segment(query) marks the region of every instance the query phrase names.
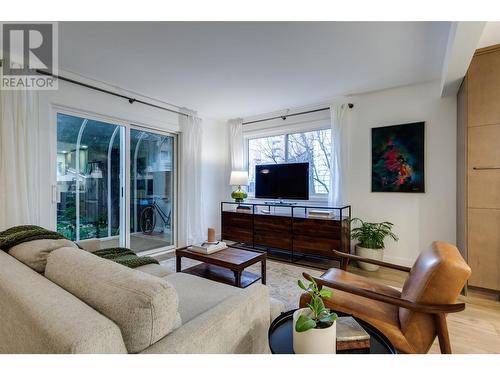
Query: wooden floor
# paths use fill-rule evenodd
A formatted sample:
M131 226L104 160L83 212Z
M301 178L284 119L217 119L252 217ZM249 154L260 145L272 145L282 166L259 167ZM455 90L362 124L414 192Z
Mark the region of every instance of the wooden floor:
M460 296L458 301L466 303L466 309L458 313L449 314L447 320L453 353L471 353L475 354L488 353L500 353L500 303L494 295L480 291L469 289L467 296ZM375 279L380 282L389 285L400 288L403 286L406 274L398 271L380 268L377 272L367 272L353 266L350 270L351 272ZM429 353L440 353L437 338Z

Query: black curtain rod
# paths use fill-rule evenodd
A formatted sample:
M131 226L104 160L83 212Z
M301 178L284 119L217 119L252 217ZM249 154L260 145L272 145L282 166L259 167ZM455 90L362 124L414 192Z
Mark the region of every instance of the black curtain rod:
M288 118L286 117L291 117L306 114L318 112L328 110L330 109L330 107L326 107L324 108L316 109L308 111L301 112L289 114L273 117L257 120L253 121L243 122L242 125L246 125L261 122L278 119L286 120ZM354 107L354 103L348 103L348 106L350 109Z
M94 90L111 95L125 99L131 104L138 103L152 107L170 112L175 113L179 115L188 116L187 114L164 107L151 103L147 102L114 92L91 85L68 78L61 76L52 74L42 70L37 69L36 72L47 76L51 76L57 79Z

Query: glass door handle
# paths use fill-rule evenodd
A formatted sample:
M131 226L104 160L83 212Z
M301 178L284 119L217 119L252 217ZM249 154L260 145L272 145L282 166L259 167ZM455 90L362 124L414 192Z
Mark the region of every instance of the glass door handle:
M60 194L59 189L57 184L53 184L52 187L52 203L57 204L61 203L60 202Z

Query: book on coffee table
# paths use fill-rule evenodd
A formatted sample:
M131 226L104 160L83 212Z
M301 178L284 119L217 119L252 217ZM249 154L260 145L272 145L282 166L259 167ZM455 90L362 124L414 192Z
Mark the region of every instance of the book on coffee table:
M366 349L370 347L370 336L353 317L349 316L344 317L339 317L337 320L336 330L337 340L337 351L357 349Z
M200 253L205 254L210 254L226 249L227 247L226 243L222 241L218 241L214 242L204 242L201 244L193 245L187 248L189 249L189 250Z

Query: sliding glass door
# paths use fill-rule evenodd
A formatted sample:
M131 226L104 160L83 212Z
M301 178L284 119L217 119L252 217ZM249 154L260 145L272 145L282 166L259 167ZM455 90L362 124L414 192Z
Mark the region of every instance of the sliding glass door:
M76 241L93 238L102 238L116 245L125 245L124 212L124 152L125 128L121 126L65 114L57 113L57 182L58 192L57 215L57 230L68 238Z
M130 132L130 224L131 231L130 240L131 248L137 251L145 251L174 245L173 239L174 163L174 137L158 133L132 128Z
M173 247L175 243L174 229L175 149L175 136L148 130L129 125L98 121L82 116L57 112L57 231L74 241L95 238L102 239L101 247L127 246L136 252L152 251Z

